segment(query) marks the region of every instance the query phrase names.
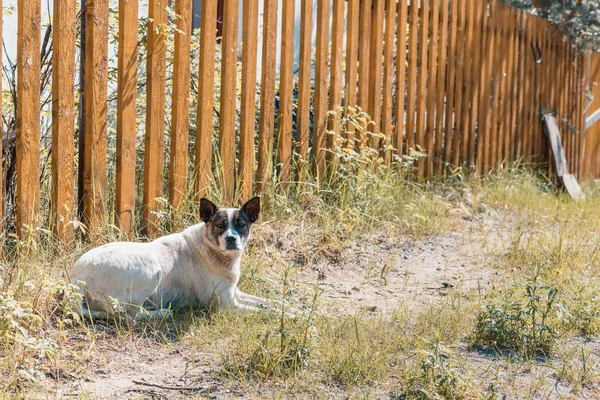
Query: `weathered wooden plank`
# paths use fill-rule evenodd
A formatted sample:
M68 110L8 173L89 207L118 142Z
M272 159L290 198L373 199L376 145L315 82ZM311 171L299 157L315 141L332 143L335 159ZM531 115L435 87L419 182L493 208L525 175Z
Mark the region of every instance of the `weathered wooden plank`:
M346 60L345 93L345 114L351 117L355 115L358 106L357 101L357 74L358 52L359 28L359 16L360 0L348 0L347 28L346 32L347 36ZM355 146L355 126L350 120L346 126L344 137L344 147L348 149L354 150Z
M327 134L327 146L328 150L327 155L328 170L330 174L334 173L337 169L338 155L341 143L341 118L342 110L341 106L342 98L342 83L343 79L342 70L343 52L345 0L333 0L332 19L331 57L330 80L330 104L329 109L335 112L330 116L329 127L333 134Z
M424 161L425 162L424 175L427 179L431 179L433 175L434 141L435 129L435 97L439 82L437 78L438 47L439 21L440 13L438 0L431 0L431 11L429 16L427 17L430 21L430 27L429 52L427 74L428 83L427 94L426 124L425 131L425 146L427 157Z
M18 5L17 67L17 91L16 142L17 166L17 202L16 225L17 234L22 240L36 234L34 229L39 223L39 209L40 189L39 185L40 163L40 47L40 1L19 0Z
M471 166L467 164L468 158L468 148L471 135L470 126L470 118L474 97L474 72L473 65L475 61L476 46L475 41L476 14L477 4L482 2L478 2L466 8L465 35L463 69L464 94L462 98L462 110L460 118L462 122L460 129L461 142L460 143L460 157L459 164L468 168Z
M517 134L516 145L516 159L520 161L523 159L526 110L524 103L525 95L525 88L524 84L525 80L525 61L526 57L525 52L527 50L525 36L525 14L521 11L519 11L518 34L518 83L517 106L517 115L516 130Z
M307 172L308 154L310 135L310 115L311 93L312 33L312 23L313 1L301 1L301 8L300 33L300 50L298 72L298 103L296 129L297 129L297 142L296 151L298 155L298 180L304 180Z
M187 188L188 150L189 120L190 63L192 0L176 0L175 5L175 13L179 16L176 22L177 29L174 36L175 45L172 94L172 115L170 139L169 199L171 205L175 208L179 208L184 204Z
M327 68L329 41L329 27L330 5L329 0L317 0L317 7L316 55L315 59L314 108L313 143L312 149L313 163L313 172L319 180L324 177L326 156L326 122L328 107Z
M417 95L418 100L416 125L415 144L422 150L426 150L425 136L426 124L425 116L427 100L427 76L429 37L429 6L430 0L425 0L420 3L419 26L419 41L418 46L419 50L418 57L418 72ZM419 158L417 165L418 177L423 178L425 173L424 164L424 158Z
M278 168L278 175L282 190L287 191L291 174L292 138L293 98L294 38L295 8L295 0L285 0L283 4L281 37L288 39L282 40L281 47L280 78L280 86L279 120L278 127L279 127L277 160Z
M214 73L216 38L217 1L203 1L201 12L200 51L199 58L197 116L196 125L195 166L196 200L209 195L212 178L213 109L214 103Z
M440 0L440 19L441 25L440 30L438 50L438 66L437 73L438 81L436 99L436 112L434 150L432 155L434 166L434 174L441 177L443 163L442 158L444 135L443 129L445 96L447 63L448 43L449 4L448 0Z
M532 18L527 14L523 14L525 27L524 42L524 92L525 101L524 99L525 110L523 135L524 133L523 147L523 162L531 162L532 125L533 95L532 85L533 75L533 68L535 65L534 57L530 47L533 27Z
M276 46L277 28L278 0L264 0L263 24L262 61L260 105L258 153L257 188L257 192L263 192L265 188L269 185L272 175L272 161L275 103Z
M459 17L458 35L457 40L456 79L454 116L455 120L455 125L452 149L452 165L457 166L461 165L463 161L460 153L462 140L461 135L464 118L463 93L465 90L464 80L465 74L465 62L471 57L466 57L465 47L467 46L466 40L467 20L466 22L467 6L467 1L463 0L459 0L459 9L458 13Z
M235 184L235 141L236 137L237 73L238 45L238 31L239 5L236 0L224 0L224 12L223 35L221 45L222 50L221 73L221 91L219 119L219 152L221 167L221 188L222 200L227 204L233 204Z
M107 105L108 51L108 0L87 1L85 14L86 22L86 47L84 89L85 94L84 107L85 131L85 148L83 160L84 170L84 205L83 220L93 235L101 229L105 214L107 126Z
M115 211L116 223L123 235L131 237L134 231L135 191L136 136L137 130L136 113L137 78L138 56L138 32L137 28L138 16L138 0L120 0L119 7L119 30L117 84L118 89L117 106L116 188L115 195Z
M502 104L501 116L502 114L501 126L503 142L500 144L502 148L500 162L507 166L510 160L510 139L511 139L510 124L511 86L515 84L512 80L512 72L511 65L513 58L514 51L513 40L513 29L511 9L507 8L505 12L504 33L504 44L503 48L506 49L503 59Z
M384 50L383 92L382 114L381 121L381 129L384 139L382 151L382 155L384 159L385 164L389 165L391 161L391 154L392 114L393 101L392 92L392 88L394 76L393 66L394 60L394 49L396 10L396 0L387 0L385 10L385 27ZM400 27L402 30L406 27Z
M482 69L481 65L482 45L482 38L485 34L485 29L483 23L483 15L486 10L487 5L486 1L482 1L475 4L473 47L474 53L473 62L471 68L471 83L472 87L471 94L471 107L469 115L468 134L468 148L466 161L469 168L475 170L476 155L477 125L482 87L481 84Z
M142 216L143 233L150 238L157 236L159 232L159 222L157 212L160 208L159 198L163 197L164 136L164 123L166 87L166 47L164 31L160 27L167 22L166 8L167 0L150 0L149 8L147 50L146 124L144 162L144 178Z
M451 163L454 132L454 110L455 100L456 78L457 37L458 31L458 4L459 0L450 0L450 5L451 9L450 16L450 32L449 41L447 70L446 91L445 126L444 149L443 160L446 165Z
M52 58L52 190L51 212L53 232L62 243L72 240L72 231L69 225L72 215L74 200L74 124L75 120L74 85L75 53L76 21L76 5L75 0L58 1L53 4L53 53L61 56ZM0 221L3 213L0 210ZM0 0L0 10L2 5Z
M398 22L397 33L396 71L396 95L395 118L395 128L393 144L398 161L401 161L403 153L404 128L405 116L405 105L406 71L407 49L407 23L408 13L406 1L401 1L398 3L397 18Z
M368 128L370 146L378 152L380 147L381 113L382 79L383 43L384 11L385 5L384 0L374 1L371 28L370 42L369 81L370 81L369 104L368 112L372 121Z
M370 69L370 40L372 21L371 17L372 11L372 0L361 0L359 16L360 20L359 41L359 50L358 83L359 88L358 99L359 106L362 112L368 112L369 107L370 89L369 85ZM358 151L362 151L366 146L368 137L366 124L358 129L356 141Z
M238 203L244 202L252 196L253 188L253 169L255 161L255 122L257 82L257 52L258 30L258 0L247 0L243 2L242 63L242 83L240 122L239 181L239 196Z
M491 84L490 80L492 53L490 47L491 42L490 38L493 33L491 25L492 21L489 17L490 7L489 2L485 1L483 4L481 48L481 56L480 65L481 71L479 83L479 91L477 123L477 157L476 166L478 174L482 176L487 172L487 161L486 156L488 153L489 133L488 118L490 111Z
M490 134L491 135L490 146L490 168L494 169L498 167L499 156L500 152L500 143L502 143L500 136L499 124L501 117L500 113L502 97L501 99L502 63L503 53L499 50L503 48L503 23L504 9L501 4L496 4L494 12L494 26L495 24L494 43L495 51L493 57L492 77L493 81L493 93Z
M406 137L407 153L415 149L415 116L417 104L417 70L418 66L417 62L418 26L418 5L411 3L409 7L409 12L408 21L409 25L408 42L408 76L407 91L406 95L407 99L406 120Z

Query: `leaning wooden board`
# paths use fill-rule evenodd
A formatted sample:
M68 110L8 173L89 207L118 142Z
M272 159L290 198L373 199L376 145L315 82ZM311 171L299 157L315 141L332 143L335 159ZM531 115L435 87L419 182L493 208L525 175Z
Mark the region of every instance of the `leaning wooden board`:
M555 117L550 114L544 114L545 130L551 146L554 157L557 175L571 197L575 200L582 200L585 198L575 177L569 173L566 156Z

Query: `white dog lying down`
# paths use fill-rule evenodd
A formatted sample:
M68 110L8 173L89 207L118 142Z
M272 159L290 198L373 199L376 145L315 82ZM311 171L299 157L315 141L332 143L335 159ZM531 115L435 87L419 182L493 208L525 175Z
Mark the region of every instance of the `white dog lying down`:
M244 293L237 289L240 273L240 258L249 237L251 224L258 219L260 208L260 197L254 197L238 209L220 209L204 197L200 203L200 215L203 222L188 228L182 232L162 237L148 243L115 242L88 251L76 262L71 272L71 282L80 289L84 300L75 311L85 318L108 319L115 315L115 305L119 304L131 318L144 307L151 316L165 315L171 307L218 306L253 311L260 311L262 306L272 306L275 302Z

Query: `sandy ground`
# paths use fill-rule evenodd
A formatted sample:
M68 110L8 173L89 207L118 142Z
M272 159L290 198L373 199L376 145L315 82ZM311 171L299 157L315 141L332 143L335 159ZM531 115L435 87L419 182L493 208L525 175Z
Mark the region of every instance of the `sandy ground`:
M415 241L408 238L391 239L382 234L355 241L344 257L336 262L323 260L316 264L303 267L293 278L297 296L309 293L316 284L322 291L321 310L333 314L353 314L359 311L385 315L402 306L415 307L438 301L449 294L465 297L484 296L487 290L507 278L503 273L489 266L486 257L491 247L502 247L504 223L498 215L487 215L475 220L463 214L458 228L451 233ZM83 397L115 399L130 398L181 398L189 396L204 398L261 397L260 387L244 387L242 383L225 383L216 378L212 371L219 356L194 352L178 341L158 346L154 340L134 338L117 344L112 341L97 344L97 358L81 368L80 374L73 376L49 376L45 384L47 391L42 397ZM503 388L499 398L596 398L597 392L592 388L583 390L577 397L571 395L568 386L556 379L556 371L546 367L526 364L505 368L494 355L474 352L465 348L459 350L466 363L472 364L469 369L481 372L478 381L500 376L509 383ZM539 380L542 390L535 394L524 392L533 379ZM589 349L600 355L600 344L589 343ZM387 398L388 394L376 391L369 396ZM143 382L163 387L147 386ZM173 390L182 387L190 390ZM333 398L340 394L330 393Z

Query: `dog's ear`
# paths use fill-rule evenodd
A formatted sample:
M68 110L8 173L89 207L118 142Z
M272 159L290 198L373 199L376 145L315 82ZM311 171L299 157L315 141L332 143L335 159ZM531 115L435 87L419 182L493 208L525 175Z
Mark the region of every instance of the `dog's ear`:
M251 199L244 204L241 208L241 209L249 218L252 223L258 220L260 209L260 198L261 197L257 196Z
M205 198L201 198L200 203L200 216L202 221L207 222L211 219L214 214L218 211L218 207L213 203L209 200Z

